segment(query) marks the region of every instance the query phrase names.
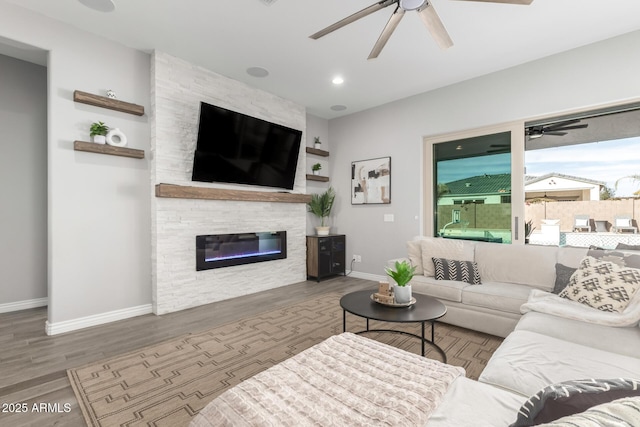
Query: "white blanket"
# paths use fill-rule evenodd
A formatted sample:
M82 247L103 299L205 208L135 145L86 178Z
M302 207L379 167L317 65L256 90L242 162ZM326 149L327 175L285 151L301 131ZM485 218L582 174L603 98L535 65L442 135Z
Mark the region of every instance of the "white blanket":
M440 402L450 384L457 378L464 375L464 369L448 365L429 359L350 333L345 333L330 338L228 390L209 403L191 423L191 427L228 426L366 426L377 425L400 426L423 426Z
M529 295L528 301L521 306L521 313L526 313L532 311L544 313L575 320L607 326L620 327L628 327L637 326L640 320L640 291L636 294L624 311L620 313L599 311L586 305L563 298L551 293L533 289Z

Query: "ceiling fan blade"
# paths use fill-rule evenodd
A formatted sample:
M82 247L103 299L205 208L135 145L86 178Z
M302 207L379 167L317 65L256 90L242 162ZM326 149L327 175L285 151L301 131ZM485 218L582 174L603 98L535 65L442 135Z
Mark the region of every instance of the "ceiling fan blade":
M440 47L440 48L445 49L453 46L453 42L431 3L427 2L425 7L417 11L432 36Z
M309 36L310 38L315 40L320 38L326 35L347 25L373 13L386 7L392 4L396 3L396 0L382 0L357 12Z
M545 131L544 133L543 131L543 135L544 135L563 136L567 134L567 132L552 131L550 132Z
M377 58L401 20L404 16L405 11L398 6L391 16L373 48L367 59L373 59Z
M501 3L512 4L525 5L529 5L531 4L533 0L463 0L466 1L487 2Z
M565 127L565 126L575 124L580 122L580 119L570 119L572 120L568 120L548 125L542 128L546 131L558 130L557 129Z
M583 124L579 125L569 126L561 127L557 127L551 130L554 131L560 131L576 129L580 129L587 128L588 126L588 124Z

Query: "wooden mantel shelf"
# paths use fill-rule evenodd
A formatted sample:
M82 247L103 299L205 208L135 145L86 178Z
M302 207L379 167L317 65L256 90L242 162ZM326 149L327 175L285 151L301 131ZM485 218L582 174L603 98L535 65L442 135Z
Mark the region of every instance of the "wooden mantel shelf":
M140 116L144 115L144 106L139 105L89 93L77 90L75 90L73 96L75 102L83 103L85 104L104 108Z
M156 184L156 197L169 198L203 199L212 200L250 201L257 202L273 202L296 203L308 203L311 199L311 195L302 194L271 192L257 191L235 190L176 185L172 184Z

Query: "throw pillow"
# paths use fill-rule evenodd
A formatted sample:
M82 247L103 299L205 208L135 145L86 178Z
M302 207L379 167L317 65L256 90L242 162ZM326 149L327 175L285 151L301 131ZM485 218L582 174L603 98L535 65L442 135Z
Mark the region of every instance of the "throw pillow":
M538 425L540 427L635 427L640 426L640 397L628 397L601 404L591 408L583 412L561 418L552 422Z
M621 313L626 308L634 294L640 289L640 270L635 268L623 267L608 261L601 260L588 256L582 260L578 269L571 277L570 282L558 295L564 298L584 304L602 311Z
M570 283L570 279L573 274L578 268L569 267L559 263L556 263L555 267L556 269L556 279L552 293L558 294Z
M477 265L477 263L469 261L450 260L448 259L434 257L432 259L435 269L435 274L434 276L436 280L452 280L465 282L473 285L477 285L481 284L481 280Z
M640 251L640 245L630 245L622 243L618 243L616 247L616 249L621 250L629 250Z
M640 396L640 384L637 380L623 379L585 379L587 380L567 381L545 387L525 402L518 412L517 420L509 427L527 427L550 422L569 415L580 413L592 407L626 397L635 396Z
M640 268L640 255L636 254L632 252L619 250L612 250L592 249L590 248L586 255L597 259L604 260L623 266L635 268Z

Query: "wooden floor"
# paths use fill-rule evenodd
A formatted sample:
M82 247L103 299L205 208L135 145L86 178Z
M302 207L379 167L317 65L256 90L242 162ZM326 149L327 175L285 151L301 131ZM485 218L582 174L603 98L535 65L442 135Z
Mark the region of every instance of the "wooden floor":
M114 356L189 333L201 331L278 307L289 305L314 296L329 292L349 292L365 289L373 289L378 285L372 281L340 276L320 283L309 281L160 316L152 314L63 334L52 336L45 335L46 308L31 309L18 312L0 314L0 406L0 426L84 426L85 423L66 374L67 369ZM33 411L43 404L51 404L42 412ZM26 403L26 413L16 412Z

